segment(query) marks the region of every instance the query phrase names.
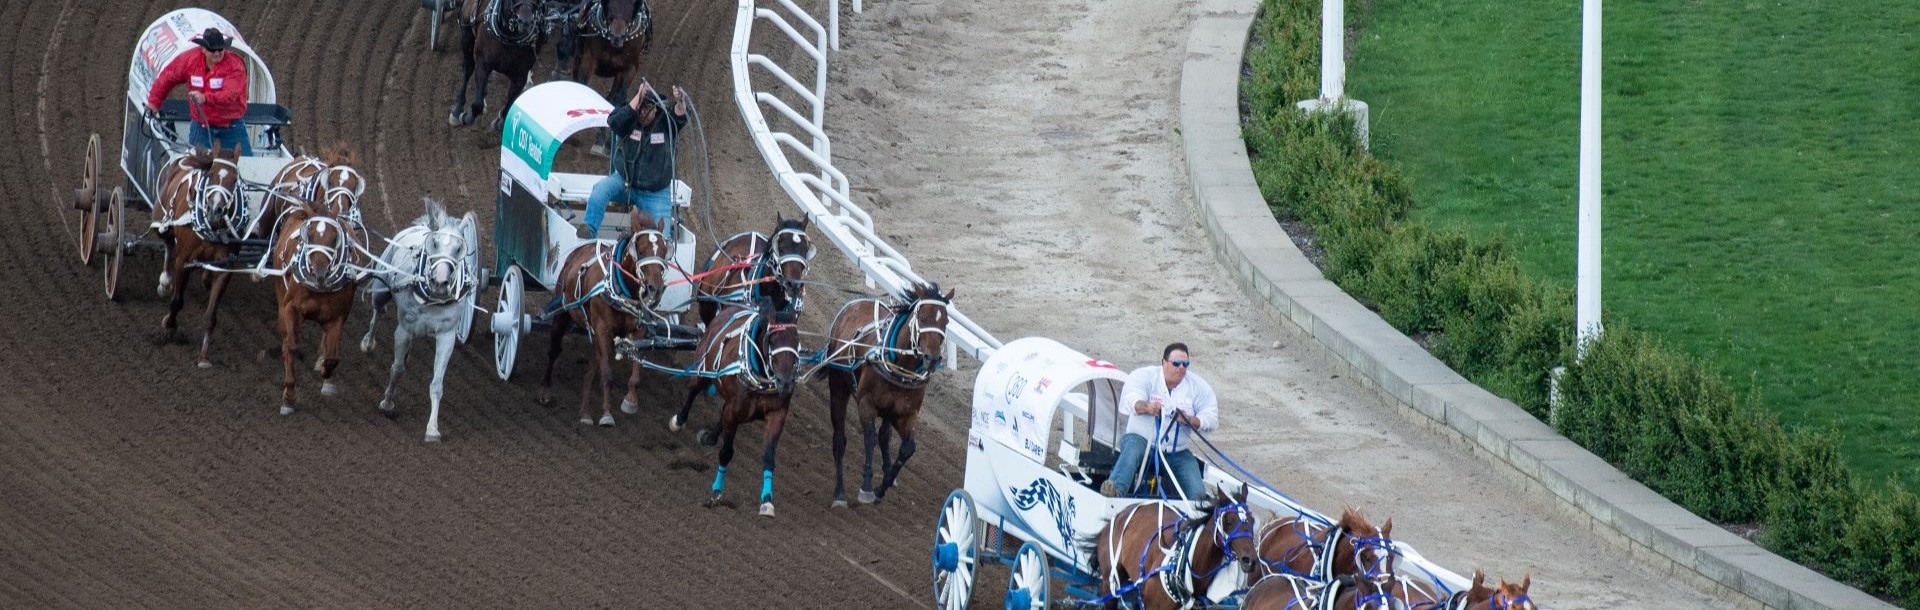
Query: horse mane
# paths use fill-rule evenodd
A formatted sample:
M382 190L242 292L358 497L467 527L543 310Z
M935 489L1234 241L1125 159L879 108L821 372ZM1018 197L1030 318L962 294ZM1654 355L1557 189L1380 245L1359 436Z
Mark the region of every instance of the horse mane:
M322 151L320 156L323 162L330 166L357 166L359 162L357 154L345 142L340 142Z
M179 163L184 166L193 169L205 171L210 169L218 156L213 149L195 147L191 152L180 158Z
M805 217L790 218L780 217L775 229L776 233L783 230L792 229L805 231L807 225Z
M414 226L422 226L432 230L439 230L448 223L448 214L442 202L427 195L423 200L425 208L425 214L414 222Z
M1355 509L1349 506L1344 508L1341 516L1336 525L1342 529L1350 533L1363 532L1367 530L1372 530L1373 526L1367 522L1365 518Z

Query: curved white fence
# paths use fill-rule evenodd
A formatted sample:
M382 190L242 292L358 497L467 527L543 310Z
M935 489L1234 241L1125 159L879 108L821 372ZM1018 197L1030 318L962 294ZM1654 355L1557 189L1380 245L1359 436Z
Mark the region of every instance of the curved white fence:
M815 227L863 271L869 288L880 288L896 295L926 280L914 272L908 259L875 233L872 216L850 201L847 177L832 165L830 140L824 128L828 52L837 47L839 0L829 0L829 26L825 26L790 0L775 0L770 8L757 8L755 0L738 0L738 13L730 57L736 101L758 149L782 188L815 221ZM761 19L770 23L812 60L810 86L771 59L750 51L754 24ZM955 307L949 309L950 316L947 364L953 368L959 349L981 360L1002 344ZM752 78L756 72L773 76L778 88L802 103L798 110L774 92L756 90ZM776 112L801 135L770 129L765 109ZM805 171L797 170L793 157L797 157ZM856 13L862 8L858 0L852 4Z
M737 0L738 11L730 55L735 100L761 155L777 181L822 233L864 273L869 288L881 288L896 294L924 279L913 271L907 258L875 233L873 217L850 200L848 178L832 164L830 139L824 127L829 52L838 48L839 0L827 0L828 24L824 26L791 0L769 0L770 8L756 7L756 0ZM750 51L754 26L761 19L772 25L813 62L810 68L811 87L768 57ZM955 308L950 308L948 367L954 367L956 349L983 360L1003 344ZM1326 520L1325 516L1260 482L1249 472L1239 471L1260 506ZM1466 588L1468 580L1431 562L1405 543L1396 542L1408 562L1455 590ZM765 110L771 109L802 135L771 129ZM752 77L756 72L773 76L779 89L756 90ZM797 110L777 93L784 92L802 102ZM1215 466L1239 467L1220 454ZM861 0L852 0L853 11L861 12ZM794 156L802 162L805 172L795 168Z

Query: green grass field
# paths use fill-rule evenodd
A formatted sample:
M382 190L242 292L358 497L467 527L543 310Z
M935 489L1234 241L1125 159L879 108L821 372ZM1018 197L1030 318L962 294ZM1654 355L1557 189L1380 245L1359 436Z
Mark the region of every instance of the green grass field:
M1605 307L1711 363L1790 425L1834 428L1852 467L1870 483L1894 476L1913 489L1920 484L1920 192L1920 2L1707 2L1613 2L1606 4L1604 66ZM1512 244L1529 272L1573 284L1576 201L1580 3L1575 1L1400 0L1373 4L1349 65L1349 94L1372 105L1373 151L1412 179L1421 217Z

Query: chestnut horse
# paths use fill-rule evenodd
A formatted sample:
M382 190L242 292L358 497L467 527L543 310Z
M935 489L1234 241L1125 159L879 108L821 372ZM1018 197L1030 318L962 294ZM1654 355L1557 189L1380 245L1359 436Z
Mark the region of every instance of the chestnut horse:
M1391 518L1377 529L1354 509L1344 509L1340 519L1332 524L1301 517L1279 519L1263 527L1259 535L1259 575L1278 573L1302 577L1323 584L1340 576L1359 576L1369 570L1389 572L1395 554L1390 537L1392 526Z
M856 299L844 304L829 327L827 353L822 363L830 386L830 407L836 484L832 506L846 507L842 469L846 440L845 425L848 399L857 395L866 456L859 499L863 504L881 501L915 451L915 430L929 379L942 363L953 290L941 295L937 285L923 284L893 298L893 304L871 298ZM882 482L878 490L872 485L873 459L877 444L881 457ZM900 432L901 442L897 463L887 453L892 431Z
M553 322L546 372L540 401L550 405L553 375L565 337L574 323L585 327L595 347L596 367L601 381L602 409L599 426L614 426L611 405L615 337L643 338L647 331L639 319L662 317L655 310L665 289L665 272L673 243L656 227L651 216L636 209L628 215L631 234L619 242L589 241L571 251L560 268L555 287L555 301L547 308ZM636 361L632 367L621 409L630 415L638 412L639 365ZM582 425L595 423L588 409L594 374L583 375L580 409Z
M710 324L721 304L748 305L765 298L773 301L776 308L802 311L807 269L815 250L807 233L809 222L805 217L788 219L776 213L776 227L771 236L752 231L737 234L720 243L700 275L697 285L701 322Z
M456 86L457 94L447 119L452 126L470 125L485 109L486 93L491 74L496 72L508 78L508 90L499 116L492 124L493 129L500 130L509 109L528 83L537 59L538 48L544 41L545 24L538 8L539 0L466 0L463 15L466 26L462 31L461 77ZM468 83L475 79L476 71L478 80L475 97L471 107L463 111L462 106L466 105Z
M1252 569L1256 553L1253 533L1256 528L1244 489L1229 496L1216 490L1208 515L1191 520L1167 503L1148 501L1130 505L1118 511L1098 534L1095 569L1105 571L1101 591L1106 608L1118 608L1124 600L1130 608L1153 610L1206 605L1204 596L1216 576L1231 566L1246 576Z
M163 169L160 176L160 195L152 207L153 221L149 227L158 233L167 251L165 266L158 279L157 292L168 300L168 312L162 319L162 332L170 338L177 333L177 316L184 304L188 280L195 263L217 261L230 257L250 231L246 206L237 190L241 176L238 165L239 150L222 150L217 143L213 151L199 150L178 159ZM229 278L227 273L211 272L205 327L197 364L201 368L212 367L209 353L220 299Z
M572 56L572 80L586 85L592 77L612 78L609 99L617 102L629 100L628 87L635 82L643 55L650 47L653 35L653 19L644 0L589 0L581 11L577 23L576 51Z
M755 420L766 422L759 515L774 517L773 476L777 446L783 430L796 381L800 355L797 313L790 308L776 309L772 301L763 299L757 307L730 306L720 312L720 323L709 325L696 349L696 367L684 406L668 423L676 431L682 428L695 399L711 386L717 386L724 404L714 425L701 430L697 438L703 445L720 445L712 492L705 504L709 508L717 504L722 496L727 468L733 457L735 436L740 427Z
M332 376L338 363L344 324L350 313L357 293L360 258L352 230L342 216L319 201L290 199L296 206L284 211L274 232L277 236L271 252L271 263L282 275L274 285L278 304L278 319L282 342L281 355L284 369L282 415L291 415L296 409L294 363L299 346L300 321L309 319L324 328L316 365L322 377L321 394L331 397L338 392Z
M282 209L280 202L284 200L321 202L329 207L352 227L361 243L366 243L367 235L356 205L365 188L365 181L354 167L358 164L357 155L342 143L326 150L319 155L302 155L283 167L268 184L274 196L266 198L261 212L262 218L277 219Z
M1337 579L1335 588L1330 591L1321 585L1300 577L1286 574L1272 574L1262 579L1249 589L1241 604L1244 610L1347 610L1351 609L1408 610L1537 610L1527 593L1531 578L1519 585L1508 584L1503 579L1497 588L1486 587L1483 573L1476 571L1471 586L1442 600L1425 597L1406 598L1378 597L1371 599L1357 591L1350 579Z

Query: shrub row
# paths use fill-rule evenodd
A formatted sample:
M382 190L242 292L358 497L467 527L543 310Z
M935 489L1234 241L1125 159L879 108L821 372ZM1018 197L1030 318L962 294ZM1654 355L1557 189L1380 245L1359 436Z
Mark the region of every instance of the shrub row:
M1829 433L1789 432L1752 397L1740 397L1711 369L1618 319L1574 361L1572 295L1565 287L1525 276L1504 244L1476 242L1460 229L1435 227L1407 218L1414 196L1401 174L1357 145L1356 126L1347 116L1299 112L1293 102L1316 95L1318 40L1318 0L1264 0L1242 90L1246 111L1244 132L1256 177L1275 216L1306 222L1325 252L1323 273L1404 333L1426 338L1430 351L1461 374L1552 423L1558 431L1689 510L1720 523L1762 524L1761 542L1776 552L1876 593L1920 603L1920 498L1896 485L1868 486L1851 479ZM1549 369L1566 364L1558 405L1550 408Z

